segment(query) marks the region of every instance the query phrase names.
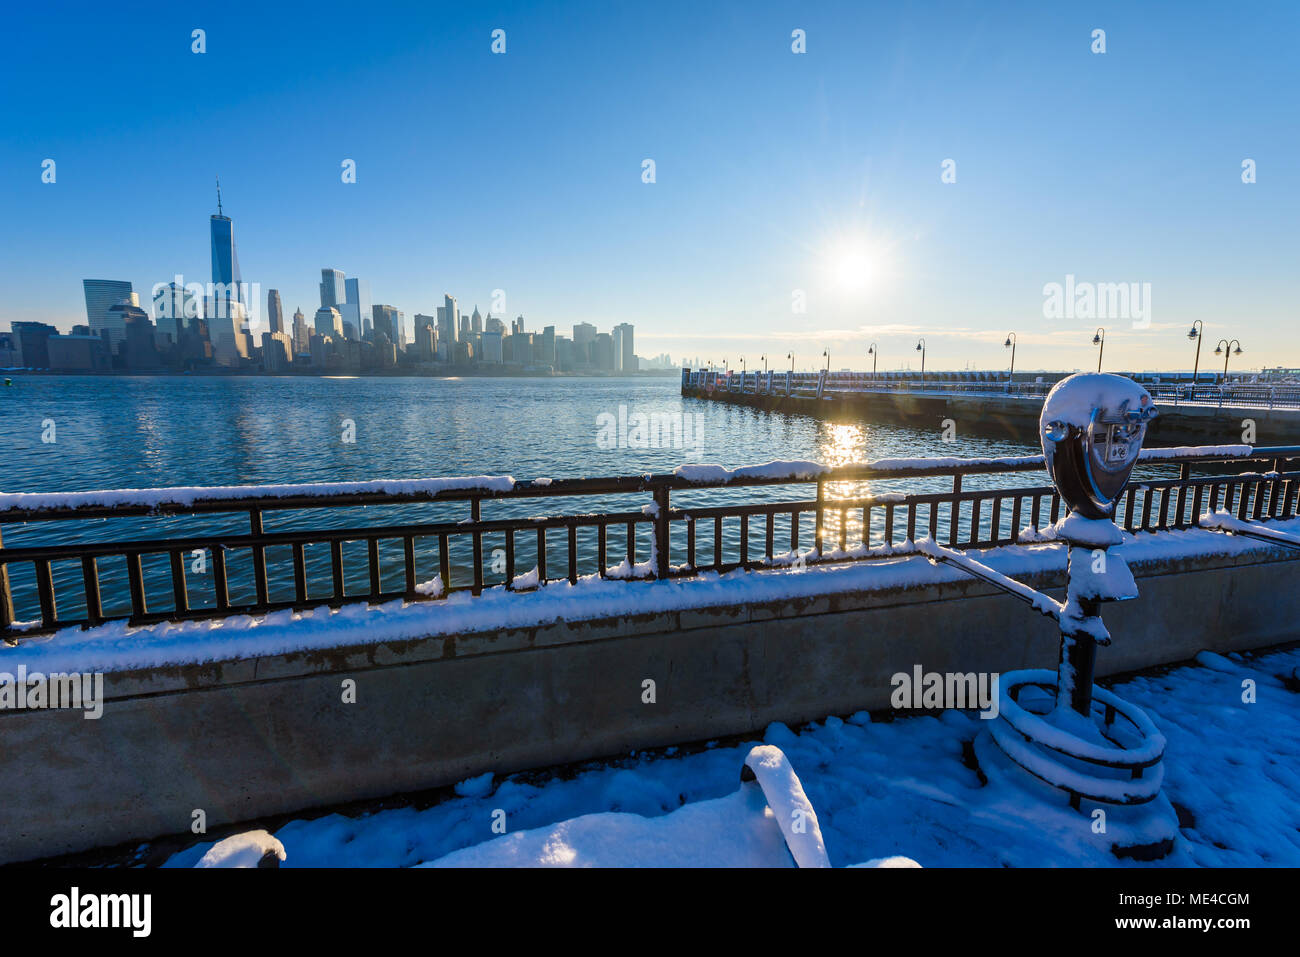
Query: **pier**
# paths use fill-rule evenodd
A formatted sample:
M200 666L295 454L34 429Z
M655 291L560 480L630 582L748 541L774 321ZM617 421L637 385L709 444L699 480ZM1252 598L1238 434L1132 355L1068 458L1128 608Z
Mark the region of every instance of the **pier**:
M914 373L803 372L682 370L682 396L825 418L894 424L942 432L948 419L962 432L1012 438L1036 445L1038 419L1046 393L1065 374L983 373L928 373L923 379ZM1161 381L1155 376L1136 376L1160 407L1160 416L1149 426L1153 441L1166 444L1239 442L1253 422L1255 444L1285 444L1300 441L1300 385Z
M60 759L16 762L0 782L9 825L0 835L0 861L14 861L188 832L194 808L204 809L209 827L449 785L483 773L527 770L760 730L775 720L790 723L889 707L890 675L920 663L942 672L1046 668L1055 660L1059 631L1048 619L1026 618L1012 595L926 558L916 542L929 538L1053 595L1062 593L1067 558L1052 529L1063 508L1038 456L965 460L894 459L834 468L802 461L737 468L692 465L661 475L521 481L503 477L258 487L0 495L0 524L8 530L97 519L96 541L4 546L0 671L54 676L90 672L103 675L102 719L71 710L5 710L0 717L11 754L60 755ZM1126 561L1140 585L1142 602L1117 607L1107 621L1124 639L1097 656L1098 676L1294 640L1296 551L1205 526L1203 515L1225 514L1294 531L1300 490L1300 447L1237 447L1148 449L1117 510ZM160 523L179 515L242 516L248 531L134 538L112 531L115 519ZM395 505L460 509L463 516L438 521L340 526L339 510ZM208 551L216 600L198 602L188 559L195 549ZM594 493L627 501L625 508L559 515L564 503ZM126 561L127 578L121 594L100 583L103 565ZM323 546L330 556L328 575L312 576L304 554ZM345 559L345 542L364 543L364 571L353 575ZM494 514L522 499L538 514Z

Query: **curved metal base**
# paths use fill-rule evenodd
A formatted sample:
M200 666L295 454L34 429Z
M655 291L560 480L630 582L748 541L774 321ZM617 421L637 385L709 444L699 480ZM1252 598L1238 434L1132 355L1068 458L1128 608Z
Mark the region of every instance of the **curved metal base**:
M1175 810L1162 794L1145 803L1136 805L1114 805L1082 799L1077 807L1071 804L1068 793L1045 783L1016 764L993 742L991 733L985 729L973 741L973 751L978 770L989 786L1019 791L1023 798L1024 816L1038 828L1056 830L1082 836L1083 840L1122 859L1148 861L1161 859L1173 851L1178 833L1178 818Z

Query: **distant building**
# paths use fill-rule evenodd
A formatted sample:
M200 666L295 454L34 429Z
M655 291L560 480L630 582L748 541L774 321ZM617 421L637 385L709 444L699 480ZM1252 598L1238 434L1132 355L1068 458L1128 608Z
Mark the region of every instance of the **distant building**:
M573 351L575 367L580 368L592 363L591 346L596 336L596 327L586 322L573 325Z
M57 329L53 325L32 321L15 321L10 324L13 338L18 345L17 351L21 356L21 367L32 369L51 369L48 347L48 339L59 334Z
M124 304L118 304L112 310L122 310L126 332L125 340L119 348L123 367L129 371L156 371L163 366L157 347L155 336L156 327L147 314L141 309Z
M345 279L346 309L339 309L345 320L350 319L357 324L359 338L368 338L372 330L372 305L370 289L368 280L357 278Z
M310 337L311 331L299 306L293 318L292 336L295 354L300 355L308 354L310 350Z
M438 357L437 348L437 334L435 320L427 316L416 315L415 320L415 343L416 353L420 360L426 362L436 361Z
M309 344L311 365L315 369L325 369L328 364L327 360L332 342L331 338L318 333L311 336Z
M389 341L400 348L401 343L399 322L398 318L399 314L395 307L385 304L377 304L372 307L372 314L373 330L376 337L381 333L386 336Z
M634 349L633 332L633 324L624 323L615 326L612 333L615 358L615 371L626 372L637 372L637 362Z
M212 349L213 362L224 367L237 367L251 355L252 340L247 330L247 320L242 303L232 298L214 297L209 297L209 303L216 306L207 317L208 334Z
M21 357L21 343L15 332L6 333L0 333L0 369L14 369L23 368Z
M574 370L574 349L573 342L569 337L557 336L555 342L555 351L556 357L555 366L556 370L568 372Z
M218 212L210 217L211 265L213 292L208 301L206 316L209 320L217 319L224 320L229 319L234 325L233 334L241 331L248 312L248 304L242 301L241 276L231 219L223 214L219 181L217 186ZM244 308L235 308L233 303L237 303ZM224 343L228 337L222 337Z
M268 293L268 322L270 334L285 333L283 310L279 290L271 289Z
M88 327L74 327L73 334L50 336L47 341L51 369L70 371L107 371L111 369L112 363L105 340L97 335L75 332L79 328L83 329Z
M484 323L476 304L471 317L470 326L470 332L474 334L480 334L484 332Z
M294 356L293 341L290 336L282 332L266 332L261 336L263 367L266 372L277 372L284 371L289 368L293 361Z
M556 338L554 326L545 326L541 335L535 341L536 354L535 358L538 364L552 367L556 366Z
M597 333L590 347L590 363L596 370L609 372L616 371L616 360L613 337L607 333Z
M484 331L481 338L481 352L479 362L499 364L504 362L503 345L503 334L499 331Z
M444 320L449 345L459 341L460 316L456 299L449 295L445 295L443 308L446 313L440 315L440 319ZM439 331L440 339L443 335L444 325L439 325Z
M323 305L315 312L314 327L317 334L332 340L341 340L343 336L342 318L337 308L330 305ZM314 359L315 353L314 346L312 350Z
M346 302L345 274L341 271L324 267L321 271L322 279L319 287L320 291L320 302L322 307L337 307Z
M138 297L132 290L132 284L128 281L84 279L83 287L88 323L93 334L99 335L107 330L111 349L124 338L125 328L120 326L114 327L110 325L109 309L118 303L127 302L135 306L139 305Z

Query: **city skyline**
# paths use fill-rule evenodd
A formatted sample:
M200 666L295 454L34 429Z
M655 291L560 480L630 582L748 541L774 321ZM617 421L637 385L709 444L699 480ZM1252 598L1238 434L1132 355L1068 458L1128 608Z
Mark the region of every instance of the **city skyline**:
M1240 338L1245 366L1300 365L1288 279L1295 254L1289 228L1300 208L1289 182L1298 133L1283 117L1295 81L1281 26L1300 17L1283 5L1269 18L1239 18L1205 5L1194 30L1179 28L1187 6L998 12L941 4L925 11L732 9L733 17L692 18L689 6L651 25L630 12L589 6L562 22L520 7L484 14L451 8L375 13L359 29L367 55L342 55L358 41L325 29L336 18L259 10L263 31L243 30L239 4L188 23L174 17L119 17L89 6L76 8L84 26L171 77L173 87L146 98L129 81L51 56L61 36L49 23L21 22L32 42L15 52L15 69L46 91L42 103L0 92L16 133L0 149L10 184L10 215L25 228L5 239L6 270L23 277L0 319L49 321L65 332L80 321L77 283L85 276L125 277L141 292L175 274L206 275L189 224L211 214L211 184L219 172L249 278L312 316L314 274L326 263L346 264L409 316L428 313L448 288L481 305L504 289L507 317L530 313L556 325L634 323L646 353L712 357L832 353L842 365L865 369L873 340L885 368L906 365L917 336L925 336L934 368L1005 368L1004 336L1018 332L1020 368L1088 368L1094 327L1106 325L1108 366L1135 369L1191 367L1185 331L1199 319L1210 338ZM1141 321L1048 316L1045 288L1072 282L1149 288ZM306 86L289 71L259 67L300 56L335 60L339 68ZM555 48L576 43L593 53L598 82L556 65ZM321 140L311 104L334 102L345 137ZM679 78L663 51L707 66L711 90ZM213 120L241 131L226 142L200 133ZM505 54L493 54L490 36L499 27L509 37ZM190 32L205 29L206 52L192 53ZM412 40L396 51L380 41L396 31ZM57 180L41 182L43 159L57 162ZM792 51L793 30L806 32L806 52ZM1093 52L1095 29L1106 29L1106 52ZM179 103L208 103L202 122Z

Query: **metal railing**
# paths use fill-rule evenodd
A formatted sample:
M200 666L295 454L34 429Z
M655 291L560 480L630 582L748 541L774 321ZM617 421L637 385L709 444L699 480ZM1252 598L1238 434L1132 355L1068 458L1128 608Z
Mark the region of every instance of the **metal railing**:
M1062 503L1051 485L963 488L964 479L1043 471L1042 456L981 460L898 460L813 470L743 469L737 471L531 481L436 490L316 492L309 486L281 486L272 494L231 495L231 490L186 490L171 500L163 489L137 500L105 505L78 493L0 507L0 524L219 514L247 514L247 533L212 532L181 536L5 547L0 537L0 638L7 641L68 626L94 626L114 619L140 624L368 602L435 600L455 591L532 587L589 576L662 579L694 573L873 558L907 551L920 534L957 549L986 548L1042 539L1039 528L1062 517ZM1300 472L1287 469L1300 458L1300 445L1230 455L1210 448L1145 459L1141 469L1165 473L1132 481L1119 504L1115 520L1129 532L1189 528L1208 510L1225 509L1254 520L1296 517ZM377 526L264 529L264 516L273 512L318 514L357 506L457 503L468 511L463 521L404 522ZM650 497L634 509L577 514L484 517L486 503L594 495ZM813 497L673 507L672 494L748 487L810 486ZM100 562L124 560L127 574L122 614L105 609ZM186 558L193 553L211 554L212 602L191 602ZM950 478L951 488L933 491L863 493L862 484ZM357 541L367 546L363 587L349 592L342 546ZM306 549L328 546L328 576L309 577ZM30 568L35 580L15 608L10 569ZM515 562L520 537L534 542L532 571L519 577ZM245 554L248 571L236 590L231 579L232 555ZM561 538L563 575L554 577L547 556ZM437 579L421 584L420 561L436 557ZM59 614L69 588L84 613L69 617ZM499 542L502 561L484 565L485 548ZM385 556L390 571L400 571L400 587L384 587ZM578 531L595 532L595 548L579 549ZM621 551L627 561L609 568L610 550ZM1242 470L1253 463L1268 463L1266 472ZM160 570L146 577L145 558ZM272 594L272 580L282 583L284 594Z
M770 374L758 372L712 372L704 370L683 370L683 388L703 390L708 394L727 393L786 395L805 397L851 393L896 392L983 395L1008 395L1036 398L1044 398L1056 382L1010 381L1006 373L927 373L925 377L909 372L775 372ZM1142 378L1143 385L1157 402L1167 406L1191 405L1264 409L1300 409L1300 386L1291 384L1205 383L1152 382Z

